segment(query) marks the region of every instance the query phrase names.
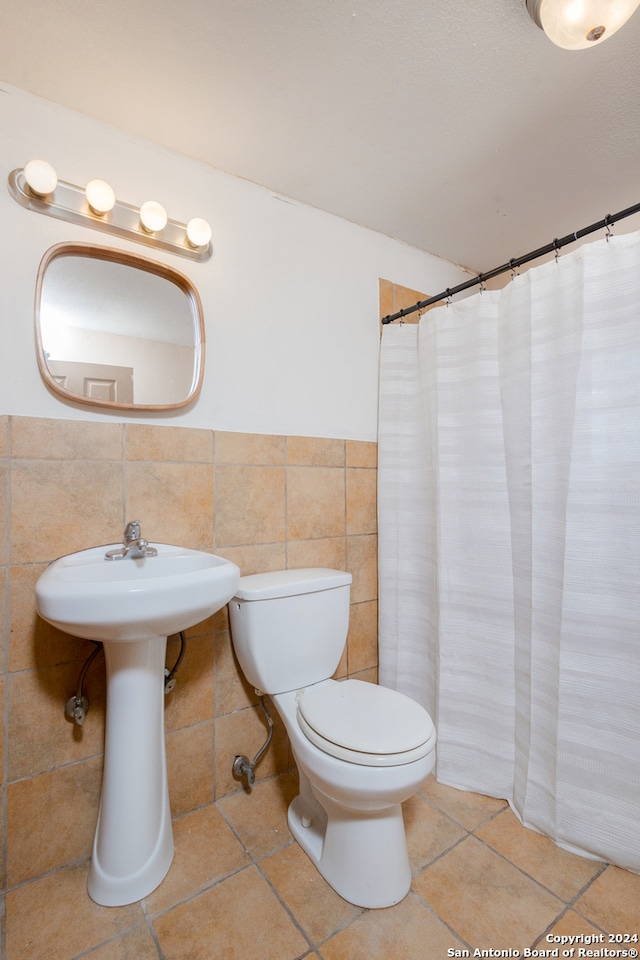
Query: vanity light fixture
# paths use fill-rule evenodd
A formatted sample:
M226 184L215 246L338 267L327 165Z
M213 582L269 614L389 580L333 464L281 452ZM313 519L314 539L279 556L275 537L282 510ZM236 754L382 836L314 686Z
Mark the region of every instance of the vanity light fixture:
M201 218L193 218L188 222L186 230L187 234L187 240L192 247L198 249L206 246L210 243L212 234L211 228L207 221Z
M58 182L57 173L52 166L45 161L38 159L32 159L25 165L24 172L24 178L29 189L36 197L45 198L54 192Z
M615 33L631 16L640 4L640 0L525 0L527 11L537 26L542 29L553 43L565 49L585 49L597 45Z
M106 181L99 179L92 179L87 184L85 190L86 199L92 212L98 216L103 216L112 210L115 205L116 199L115 193L113 189Z
M32 159L22 168L15 169L8 175L8 191L19 204L29 210L102 231L197 261L207 261L212 255L211 228L205 220L196 217L187 224L170 219L162 206L155 201L148 201L137 207L117 199L113 188L104 180L89 180L85 189L58 179L54 169L47 161Z
M140 222L143 229L148 233L160 233L165 227L168 220L167 214L163 206L160 203L150 200L143 203L140 208Z

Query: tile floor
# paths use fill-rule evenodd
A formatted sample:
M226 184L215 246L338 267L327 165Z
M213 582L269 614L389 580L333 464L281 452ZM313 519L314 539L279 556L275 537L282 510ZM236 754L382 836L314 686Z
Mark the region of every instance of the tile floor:
M405 805L405 822L414 877L411 891L402 903L384 910L362 910L344 901L326 884L291 837L286 824L286 807L296 791L296 777L291 772L258 783L250 795L241 790L175 821L176 856L163 884L143 902L120 908L101 908L91 901L85 891L86 860L10 890L6 897L6 960L242 960L437 960L451 956L473 956L476 949L497 951L552 950L559 941L547 941L546 936L640 933L640 876L563 852L544 838L522 827L504 802L443 787L431 779L423 791ZM582 941L582 949L598 949L598 940Z

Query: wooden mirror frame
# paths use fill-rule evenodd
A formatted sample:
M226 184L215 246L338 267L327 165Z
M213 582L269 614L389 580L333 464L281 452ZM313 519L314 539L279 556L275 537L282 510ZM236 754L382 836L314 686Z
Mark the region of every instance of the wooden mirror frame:
M150 411L168 411L180 409L193 402L200 392L204 374L205 350L205 330L201 299L193 283L181 273L169 266L132 253L116 249L77 242L56 244L46 251L40 263L37 276L35 295L35 330L37 361L41 376L49 389L67 401L79 404L117 410ZM182 400L164 404L155 404L114 401L83 396L67 389L61 385L48 368L43 344L41 318L43 288L48 267L58 258L74 256L109 261L153 274L177 286L187 299L194 323L194 374L192 387L187 397Z

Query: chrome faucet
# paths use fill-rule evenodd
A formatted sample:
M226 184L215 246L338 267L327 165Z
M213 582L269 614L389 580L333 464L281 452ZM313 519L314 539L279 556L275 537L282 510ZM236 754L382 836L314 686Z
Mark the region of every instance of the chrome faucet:
M123 536L123 547L118 549L110 550L105 553L105 558L109 560L123 559L129 557L134 559L157 556L157 549L149 545L148 541L141 536L141 525L139 521L132 521L127 523Z

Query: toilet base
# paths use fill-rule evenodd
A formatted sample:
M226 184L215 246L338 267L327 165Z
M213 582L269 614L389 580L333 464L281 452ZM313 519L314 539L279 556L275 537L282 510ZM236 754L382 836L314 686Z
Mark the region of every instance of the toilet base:
M291 832L321 874L340 896L357 906L368 908L385 908L400 902L408 893L411 882L411 872L407 852L403 818L400 803L373 810L354 810L345 807L322 794L322 806L315 797L303 798L302 791L289 806L288 821Z

